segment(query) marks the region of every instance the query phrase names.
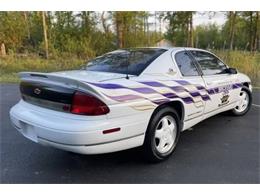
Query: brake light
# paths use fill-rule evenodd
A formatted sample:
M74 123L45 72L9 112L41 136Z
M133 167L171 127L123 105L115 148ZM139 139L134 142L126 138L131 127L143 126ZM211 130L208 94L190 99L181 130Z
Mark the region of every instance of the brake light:
M78 91L74 93L71 109L71 113L76 114L85 115L89 115L94 116L107 114L109 111L109 107L108 109L107 105L97 98L91 95L81 92Z

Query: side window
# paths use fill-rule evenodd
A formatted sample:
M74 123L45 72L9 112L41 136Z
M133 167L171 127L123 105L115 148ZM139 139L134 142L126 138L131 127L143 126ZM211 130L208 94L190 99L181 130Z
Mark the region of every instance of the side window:
M187 53L188 52L183 51L181 52L177 52L179 53L175 54L175 59L178 66L183 76L198 76L199 74L195 65L190 57Z
M221 74L225 73L226 67L226 65L216 57L213 55L209 53L201 51L191 51L191 52L195 59L198 63L199 64L204 75L210 75Z

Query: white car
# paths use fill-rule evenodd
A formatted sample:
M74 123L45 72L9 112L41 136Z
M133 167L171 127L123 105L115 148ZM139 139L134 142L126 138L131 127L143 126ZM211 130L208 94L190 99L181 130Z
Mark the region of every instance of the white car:
M27 72L18 73L21 79L20 88L22 99L10 111L10 118L15 128L22 134L29 139L40 144L82 154L96 154L113 152L141 146L147 159L158 161L164 160L172 154L177 144L180 132L188 129L203 120L219 113L230 110L233 115L241 116L249 111L252 100L250 79L246 75L237 72L235 68L230 68L212 53L204 50L192 48L135 48L118 50L105 54L88 62L81 70L77 70L49 73Z

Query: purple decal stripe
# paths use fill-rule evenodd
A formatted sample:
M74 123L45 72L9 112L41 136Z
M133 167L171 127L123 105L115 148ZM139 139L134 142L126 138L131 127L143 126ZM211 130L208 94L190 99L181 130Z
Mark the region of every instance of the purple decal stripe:
M234 89L242 87L242 84L241 83L237 83L232 85L232 89Z
M169 102L171 100L164 98L166 99L162 99L152 100L153 103L158 105Z
M193 97L202 96L199 92L195 91L196 92L190 92L190 95Z
M213 88L207 89L208 94L213 95L213 94L217 94L221 92L223 92L219 90L219 87L217 87ZM234 83L236 84L232 84L231 87L232 89L236 89L241 87L243 85L240 83Z
M181 98L184 102L188 104L193 103L194 103L194 100L190 97L183 97L185 98Z
M174 93L163 93L165 94L160 94L168 98L178 98L178 96Z
M94 83L88 82L89 84L105 89L127 89L131 90L144 94L159 93L151 88L146 87L132 88L127 87L117 84L101 83Z
M106 89L127 89L132 90L139 93L146 94L150 94L154 93L155 94L159 94L158 92L151 88L145 87L133 88L129 88L118 84L94 83L90 83L89 81L89 84ZM175 92L188 92L190 95L194 97L201 96L203 100L203 98L202 95L198 92L189 92L188 90L181 86L174 86L170 87L159 83L160 82L143 82L141 83L148 84L154 86L162 86L167 87L174 91ZM120 101L121 102L139 99L146 99L142 97L141 96L128 94L129 95L117 96L111 96L105 95L108 97L116 101ZM164 97L173 99L174 98L180 98L176 93L166 93L164 94L160 94L164 96ZM185 103L192 103L193 101L192 97L184 97L186 98L181 98ZM205 100L211 99L209 97L207 98L204 97Z
M159 82L153 81L140 81L142 82L138 82L149 86L156 87L169 87L169 86ZM190 83L186 81L182 80L171 80L174 81L181 85L190 85Z
M210 100L210 97L207 95L203 95L202 98L205 102L206 101Z
M195 87L199 90L202 90L206 88L200 85L198 85Z
M169 87L161 83L153 81L149 81L145 82L138 82L152 87Z
M106 89L116 89L127 88L123 86L118 84L103 83L98 83L86 82L88 83L95 86Z
M207 89L208 94L210 94L210 95L215 93L214 90L215 89Z
M186 89L182 86L171 86L165 85L161 83L153 81L149 81L145 82L139 82L141 83L149 86L156 87L165 87L169 88L175 92L188 92L192 97L196 97L201 96L202 98L203 99L202 95L197 91L193 92L191 92ZM180 84L184 85L191 84L186 81L176 80L174 81L177 82ZM161 94L164 96L168 98L175 98L179 96L172 96L172 94L168 93L170 94ZM206 89L203 86L197 85L197 89ZM204 100L205 99L209 100L211 98L209 97L205 98L204 96Z
M105 95L111 99L112 99L116 101L123 102L133 100L142 99L146 99L142 97L141 96L133 95L127 95L115 96L111 96Z
M152 100L152 102L159 105L165 103L169 102L171 100L167 99L160 99L156 100ZM187 104L194 103L193 99L190 97L183 97L185 98L178 97L181 99Z
M176 82L182 85L190 85L190 83L184 80L173 80Z
M159 82L153 81L143 81L145 82L141 81L143 82L138 82L152 87L164 87L171 88L170 86L163 84ZM184 85L188 85L192 84L188 82L183 80L172 80L180 84L186 86ZM197 85L195 86L198 90L202 90L206 88L205 87L201 85ZM188 92L184 87L183 90L186 90ZM181 87L180 85L179 87Z
M175 91L176 92L190 92L183 87L181 86L171 86L173 87L168 87L171 89Z
M144 97L130 94L118 96L111 96L105 95L108 97L116 101L123 102L133 100L142 99L146 99L154 103L159 104L170 101L169 99L179 98L183 100L186 104L193 103L194 101L192 97L193 97L196 97L201 96L201 98L205 101L211 100L210 95L220 93L219 87L212 88L210 89L206 89L209 95L205 95L202 95L197 91L190 92L182 86L171 86L165 85L159 82L150 81L145 82L139 82L146 85L154 87L165 87L169 88L175 92L177 92L175 94L171 92L162 94L151 88L147 87L130 88L118 84L102 83L94 83L88 82L88 83L101 88L108 89L128 89L139 93L146 94L159 94L165 97L166 98L155 100L150 100ZM176 94L181 92L187 92L192 96L191 98L190 96L184 97L185 98L180 97ZM241 87L242 85L241 83L237 83L232 85L232 89L235 89ZM182 85L184 85L191 84L186 81L183 81L179 80L175 82L177 82ZM203 86L197 85L196 86L197 90L205 89Z
M128 89L141 93L146 94L157 93L159 93L151 88L143 87L139 87L141 88L128 88Z

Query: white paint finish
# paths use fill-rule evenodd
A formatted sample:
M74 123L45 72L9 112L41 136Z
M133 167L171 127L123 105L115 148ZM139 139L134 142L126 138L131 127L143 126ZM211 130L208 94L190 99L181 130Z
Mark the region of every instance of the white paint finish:
M110 107L110 113L103 116L84 116L50 110L21 101L11 109L10 113L13 124L23 135L36 142L66 150L86 154L90 154L112 152L139 146L143 144L145 132L152 114L158 105L150 101L163 98L162 93L170 92L170 89L166 87L156 87L144 85L139 81L154 81L171 86L176 86L181 85L173 80L182 80L187 81L193 85L183 86L191 92L196 90L195 84L211 88L237 83L250 82L250 79L246 75L239 73L236 75L223 75L204 77L199 76L189 77L183 77L180 72L174 59L175 52L184 50L184 48L169 48L165 53L158 58L138 77L134 76L127 79L121 74L94 72L88 72L84 70L58 72L49 74L38 73L36 74L45 75L49 78L35 77L30 76L30 73L21 73L22 80L33 81L31 80L60 85L87 92L103 100ZM230 103L222 107L218 106L221 94L211 95L211 101L202 101L201 97L197 97L193 98L196 103L185 104L181 98L170 99L182 103L184 107L183 131L198 123L204 119L224 111L235 108L239 101L239 96L240 89L235 90L230 90ZM124 94L137 95L143 98L140 100L121 102L109 99L106 95L115 96L126 95ZM102 89L86 82L110 83L125 86L129 89L116 89L112 90ZM156 92L156 94L142 94L130 89L136 87L148 87ZM122 129L120 131L104 135L101 131L119 127ZM183 97L190 96L188 92L182 92L177 95ZM207 94L206 90L199 90L201 95ZM187 50L193 49L191 48L185 48ZM249 88L252 89L250 84Z
M125 78L126 77L125 74L114 73L104 72L93 71L79 70L73 70L71 71L64 71L52 73L50 74L55 75L65 77L82 81L98 82L107 81L115 79Z
M203 76L204 82L205 80L205 85L207 89L216 89L216 88L220 91L210 96L211 98L211 100L206 102L206 104L204 112L208 113L220 107L223 107L221 106L222 102L221 100L225 94L229 96L228 101L229 103L233 102L238 101L239 90L240 91L241 90L240 88L236 89L231 89L233 84L237 83L236 75L223 74L219 75L215 75Z

